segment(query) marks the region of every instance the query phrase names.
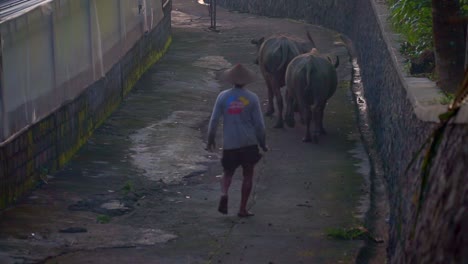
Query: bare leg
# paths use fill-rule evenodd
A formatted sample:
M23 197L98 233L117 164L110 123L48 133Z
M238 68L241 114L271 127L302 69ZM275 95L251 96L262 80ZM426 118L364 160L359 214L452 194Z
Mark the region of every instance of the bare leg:
M222 178L221 179L221 189L223 197L228 195L229 188L231 184L233 176L235 172L236 171L227 171L225 170Z
M221 180L221 187L222 195L219 202L218 211L223 214L227 214L228 212L228 195L229 187L230 187L235 170L231 171L229 171L225 170L223 176Z
M248 211L246 207L247 207L247 203L251 192L253 183L254 165L245 165L247 166L243 166L243 175L242 190L240 207L238 215L240 217L244 217L253 216L253 214L249 212Z

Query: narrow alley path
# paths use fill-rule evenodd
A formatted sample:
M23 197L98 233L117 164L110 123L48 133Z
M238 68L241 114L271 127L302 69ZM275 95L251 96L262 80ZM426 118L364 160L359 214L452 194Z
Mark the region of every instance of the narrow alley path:
M288 20L261 17L218 9L218 33L207 30L210 21L206 7L187 0L173 0L173 43L167 55L147 73L117 111L97 130L91 139L66 167L23 201L0 216L0 263L287 263L352 263L363 243L361 240L348 241L329 238L326 230L361 226L368 196L366 179L370 169L360 138L349 86L351 82L351 66L346 48L340 42L339 35L323 28ZM320 50L340 56L338 89L326 109L324 125L328 132L317 145L302 143L303 127L299 125L294 129L273 129L274 119L266 118L269 149L257 168L254 191L250 206L256 215L248 220L236 217L239 200L241 175L237 172L230 195L230 212L227 217L216 212L219 195L220 154L204 151L206 126L214 100L221 89L227 88L215 81L215 73L237 62L244 63L259 74L258 82L248 86L264 101L266 97L266 86L254 62L256 48L250 43L251 39L282 32L305 38L306 30L310 31Z

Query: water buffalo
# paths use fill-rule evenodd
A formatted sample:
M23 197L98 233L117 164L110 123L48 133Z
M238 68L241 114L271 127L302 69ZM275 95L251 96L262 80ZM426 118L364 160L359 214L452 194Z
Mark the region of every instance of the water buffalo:
M336 69L339 64L338 56L334 65L333 65L330 58L322 55L314 48L309 52L298 56L291 61L287 68L285 79L287 90L287 104L285 117L285 121L288 126L294 127L294 108L296 104L299 108L302 123L306 123L306 131L303 139L304 143L312 141L318 143L318 136L326 133L323 127L323 121L324 109L329 98L335 93L337 86L337 76ZM310 123L313 118L313 138L310 132Z
M268 108L265 115L269 116L274 113L274 105L273 101L275 96L278 110L278 119L275 128L283 128L283 100L280 88L285 85L285 75L286 69L291 60L299 55L310 51L315 45L308 31L307 33L307 41L289 36L281 35L274 35L266 39L264 37L257 40L252 40L252 44L257 45L258 52L256 62L260 68L268 89Z

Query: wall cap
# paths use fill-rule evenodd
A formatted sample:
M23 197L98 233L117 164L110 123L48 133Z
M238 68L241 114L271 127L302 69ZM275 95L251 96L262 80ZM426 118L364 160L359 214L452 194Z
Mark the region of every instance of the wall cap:
M369 0L371 3L379 23L383 38L387 46L398 74L403 85L407 92L407 96L413 107L414 112L417 118L425 122L432 122L439 123L439 115L446 112L448 109L448 104L442 104L441 101L445 96L437 86L436 83L427 78L406 76L408 75L403 72L405 60L399 51L400 41L400 35L392 31L389 19L389 9L387 4L376 0ZM454 120L454 123L464 124L468 124L468 105L465 103L460 109L457 116Z

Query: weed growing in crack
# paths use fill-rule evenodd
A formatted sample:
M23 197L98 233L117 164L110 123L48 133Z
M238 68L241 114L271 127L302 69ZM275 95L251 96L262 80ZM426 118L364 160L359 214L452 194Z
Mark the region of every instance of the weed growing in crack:
M127 181L123 187L122 186L122 190L126 196L128 194L131 192L134 192L134 186L132 182L131 181Z
M98 223L102 224L106 224L110 222L111 221L111 217L107 215L98 215L96 219Z

